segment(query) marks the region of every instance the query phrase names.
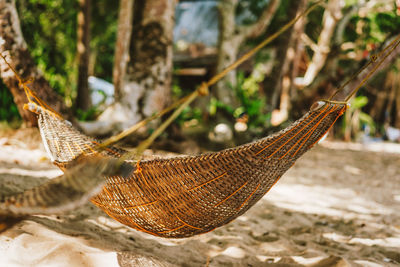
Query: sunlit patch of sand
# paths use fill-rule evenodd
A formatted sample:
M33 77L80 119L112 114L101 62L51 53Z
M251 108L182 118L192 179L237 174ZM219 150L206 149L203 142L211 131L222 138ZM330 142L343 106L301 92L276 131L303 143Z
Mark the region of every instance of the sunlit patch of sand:
M9 145L0 146L0 162L13 163L17 164L22 163L25 165L44 165L44 164L48 165L50 162L47 153L42 149L28 149Z
M380 142L358 143L354 143L335 141L325 141L320 144L320 145L330 149L336 149L340 150L347 149L355 151L363 151L378 152L395 153L400 154L400 144L388 142Z
M80 267L93 266L106 267L119 266L117 260L117 252L107 252L87 245L84 239L64 235L42 227L36 223L32 222L27 222L21 230L21 234L12 239L4 235L0 236L0 257L2 266L61 266L59 267L75 266Z
M370 239L372 238L361 238L357 237L345 236L335 233L324 233L323 235L324 237L332 240L337 242L341 242L351 244L362 244L368 246L377 246L375 245L386 247L396 247L400 248L400 236L384 238Z
M312 257L308 258L300 256L292 256L293 260L294 260L298 263L304 265L308 265L317 264L315 263L319 262L325 258L326 257L320 256L316 257Z
M327 186L296 184L281 184L271 189L271 191L263 198L272 202L279 207L291 210L314 214L322 214L330 216L335 216L347 219L355 218L370 219L374 215L384 215L391 214L393 210L377 203L364 198L358 195L354 190L347 188L331 188Z
M56 169L46 170L28 170L21 168L1 168L0 166L0 175L3 174L18 175L22 176L39 177L44 177L53 178L55 177L63 174L61 170Z
M362 260L356 260L355 263L359 264L364 267L382 267L382 265L380 264L375 263L370 261Z

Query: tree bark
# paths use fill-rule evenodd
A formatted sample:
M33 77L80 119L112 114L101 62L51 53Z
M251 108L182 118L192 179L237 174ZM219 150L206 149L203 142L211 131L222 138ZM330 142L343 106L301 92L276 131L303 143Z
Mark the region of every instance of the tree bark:
M297 90L293 81L299 75L300 69L304 60L305 52L305 47L301 39L301 37L304 32L307 19L306 17L302 17L293 27L294 34L293 32L294 43L293 47L294 51L294 55L293 64L290 76L290 82L291 80L290 88L290 92L291 98L295 98L297 95ZM302 0L302 3L300 4L299 11L305 10L308 0Z
M90 38L91 4L91 0L79 0L79 11L77 19L78 20L77 39L78 68L77 91L76 107L84 111L88 109L90 105L90 98L88 82L88 77L90 54Z
M133 16L133 12L134 0L120 0L120 5L119 9L118 22L117 38L116 42L114 58L113 77L113 81L115 93L115 98L119 100L122 97L121 92L126 71L127 64L129 60L129 51L130 41L132 30Z
M395 102L395 108L394 121L393 126L399 129L400 129L400 86L398 86L396 87Z
M235 33L235 12L238 1L236 0L225 0L220 2L218 9L220 18L219 23L219 29L218 52L217 62L215 72L218 73L234 62L236 58L239 49L239 45L243 42L243 36ZM236 82L236 70L233 70L227 74L224 79L217 83L215 87L215 94L218 100L228 105L235 105L235 92L229 86L235 86Z
M304 18L301 18L284 36L283 43L280 47L283 53L283 60L277 64L279 68L276 71L276 84L274 85L276 97L280 91L279 108L272 111L271 124L275 126L280 124L288 119L290 107L290 90L293 82L291 75L293 68L298 66L294 66L298 62L295 62L296 58L301 56L294 53L297 47L297 41L303 31L304 25ZM297 0L289 6L291 7L288 13L288 19L292 19L305 9L307 0ZM276 106L276 100L272 103ZM273 75L271 79L275 79Z
M153 114L161 110L166 107L170 100L172 77L172 41L174 23L175 1L165 0L151 0L143 2L137 2L135 9L133 29L130 50L130 60L128 64L125 83L122 89L123 98L119 99L123 105L129 107L133 115L132 120L140 120Z
M29 78L34 79L29 85L38 96L50 105L53 109L61 114L70 121L74 121L72 114L61 99L50 86L36 66L28 51L27 46L22 34L18 15L14 0L0 0L0 52L5 56L11 65L24 80ZM30 112L22 108L27 101L24 91L20 88L18 81L14 74L4 61L0 58L0 74L2 79L11 92L20 114L22 118L28 127L37 125L37 118Z
M218 57L215 71L218 73L233 63L236 59L240 47L247 39L257 37L265 31L273 17L280 3L280 0L271 0L258 20L254 24L247 26L236 26L235 16L238 0L220 0L220 3L218 7L220 18L219 22L220 28L218 46ZM235 92L229 87L231 86L236 87L236 71L231 71L227 76L216 85L215 89L217 98L225 104L232 106L235 106Z
M84 124L81 125L87 133L98 133L105 134L111 131L120 131L125 129L139 121L163 109L169 104L171 91L172 75L172 49L175 5L175 1L169 0L150 0L146 1L135 1L133 19L133 24L129 50L129 61L126 67L126 73L117 95L115 103L103 112L99 119L98 123Z

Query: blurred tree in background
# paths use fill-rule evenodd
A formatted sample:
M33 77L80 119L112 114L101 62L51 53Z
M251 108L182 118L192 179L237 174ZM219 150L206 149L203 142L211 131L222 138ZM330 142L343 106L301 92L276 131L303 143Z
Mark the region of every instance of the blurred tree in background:
M280 3L280 0L261 1L257 1L258 18L253 22L240 18L241 13L245 10L243 6L247 5L250 10L254 10L255 1L220 0L218 4L220 32L219 30L218 47L217 60L215 68L217 74L236 61L239 52L246 40L258 37L263 33L269 25ZM228 84L232 87L236 87L236 71L232 70L222 81L216 84L215 93L219 101L226 105L235 106L236 101L234 92L226 85Z
M88 110L91 102L90 97L88 77L89 77L90 51L90 36L91 14L91 0L79 0L79 10L77 18L78 19L77 32L77 46L78 68L77 91L76 104L76 108L84 111Z
M23 80L31 80L29 85L35 88L37 95L45 101L53 105L53 109L62 114L68 119L73 121L72 113L66 106L64 102L52 88L47 79L37 67L35 62L31 55L27 44L21 31L19 18L14 1L0 1L0 35L1 39L0 46L0 51L4 57L8 57L8 61L12 64ZM26 101L26 97L19 86L20 81L15 76L3 59L0 63L2 81L9 89L12 94L15 103L21 116L28 126L32 126L36 125L37 121L35 117L31 112L24 110L23 106ZM10 106L6 106L9 110L13 110Z
M237 73L218 85L218 91L232 99L227 101L217 94L209 104L208 109L201 109L203 115L199 115L198 109L192 113L196 120L206 120L219 110L227 113L232 127L239 121L248 125L246 129L257 128L257 134L265 132L272 125L280 126L300 116L314 101L328 96L349 77L368 61L371 54L381 49L397 34L400 25L399 8L394 0L329 0L297 23L291 30L286 32L249 62L242 65ZM219 45L210 50L207 44L200 41L184 46L190 56L191 66L206 68L206 72L200 76L176 75L172 92L181 95L188 94L187 88L194 88L201 80L205 80L213 70L219 71L239 55L249 50L267 36L279 30L284 24L307 8L312 1L305 0L297 1L250 0L242 1L177 1L181 8L186 3L199 3L199 12L202 3L215 3L214 7L219 10ZM32 58L49 84L64 100L67 106L77 109L74 105L77 95L78 73L77 38L79 2L75 0L16 0L16 5L20 19L20 25ZM145 89L138 76L138 68L134 60L139 58L140 62L146 62L146 53L139 48L138 38L146 37L135 26L135 22L146 17L144 4L139 1L121 0L120 6L132 6L131 29L118 25L119 6L112 0L91 1L90 50L88 74L112 82L114 76L117 102L125 98L121 90L129 79ZM372 120L377 133L383 133L386 126L400 127L400 81L397 77L399 62L393 56L390 63L358 93L369 100L358 106L363 113L352 112L354 114L370 114L367 124L365 115L357 122L360 127L347 126L343 123L343 135L350 136L347 127L362 130ZM18 119L17 109L11 101L12 97L5 85L0 86L0 120ZM124 30L134 32L127 55L125 44L118 43L117 36ZM245 30L257 28L257 34L242 34ZM186 115L179 118L191 121L191 111L187 110ZM146 95L138 98L137 105L142 105ZM114 55L121 62L126 62L124 67L114 61ZM141 117L150 115L153 111L141 112ZM125 52L125 57L118 50L119 44ZM169 90L169 82L165 81L164 87ZM204 63L202 52L208 53ZM175 40L175 47L183 46ZM194 73L192 68L185 72ZM179 122L182 127L187 124Z
M173 55L172 46L174 22L175 5L174 1L162 0L134 1L130 0L120 0L121 7L119 15L119 39L117 39L115 55L117 60L114 64L114 76L117 86L115 92L115 102L103 112L99 119L100 123L98 128L95 123L85 129L96 132L100 130L104 132L124 130L135 123L165 108L170 102L173 64L172 59ZM129 13L127 8L133 9Z

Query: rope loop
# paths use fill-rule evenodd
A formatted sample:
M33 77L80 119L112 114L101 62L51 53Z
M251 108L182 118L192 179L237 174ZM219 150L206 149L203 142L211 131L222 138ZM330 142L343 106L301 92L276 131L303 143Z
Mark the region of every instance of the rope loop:
M198 89L197 89L199 96L205 96L209 95L209 88L208 83L204 82L202 82L202 83Z
M372 55L371 54L370 59L372 62L376 62L378 60L378 56L374 54L375 55Z

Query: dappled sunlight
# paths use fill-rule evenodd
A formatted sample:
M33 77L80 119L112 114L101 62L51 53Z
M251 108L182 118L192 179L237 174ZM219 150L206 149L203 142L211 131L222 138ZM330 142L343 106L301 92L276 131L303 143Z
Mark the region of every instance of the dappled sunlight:
M17 164L22 161L25 165L32 164L35 166L46 165L50 162L47 153L42 149L29 149L28 151L26 147L21 147L14 145L1 145L0 161L4 162Z
M117 252L106 252L88 245L86 241L82 238L71 237L67 235L57 233L53 231L43 227L36 223L32 222L27 222L24 227L24 232L13 238L6 235L1 235L0 238L1 245L0 250L0 256L3 266L58 266L62 267L73 266L92 266L107 267L118 266L117 256Z
M360 244L368 246L373 246L394 247L400 247L400 235L398 235L393 237L381 238L371 239L373 238L364 238L348 236L344 236L336 233L325 233L324 232L323 237L330 239L336 242L338 242L350 244Z
M221 255L225 255L230 257L240 259L238 258L243 258L245 255L246 254L244 250L234 246L231 246L227 248L221 253ZM216 256L215 254L214 256Z
M315 257L310 257L308 258L300 256L294 256L292 257L297 263L305 265L317 264L315 263L319 262L325 258L321 256Z
M382 265L380 264L375 263L370 261L360 260L356 260L358 261L353 261L357 264L359 264L364 267L382 267Z
M396 143L388 142L381 142L359 143L354 143L335 141L327 141L322 143L321 144L321 145L330 149L342 150L343 149L349 149L355 151L361 151L380 152L393 153L400 154L400 144Z
M259 248L261 252L271 255L273 255L277 253L282 253L286 251L288 247L280 242L264 242L260 244Z
M328 215L329 216L335 216L347 219L356 218L371 219L371 216L378 214L381 215L387 215L393 212L391 209L374 202L366 199L358 195L357 192L349 188L331 188L326 186L295 184L279 184L273 188L264 198L266 200L271 202L276 206L290 210L307 213Z
M29 170L22 168L1 168L0 166L0 175L2 174L15 175L25 176L38 177L44 177L53 178L57 176L62 175L62 171L58 169L44 170Z

